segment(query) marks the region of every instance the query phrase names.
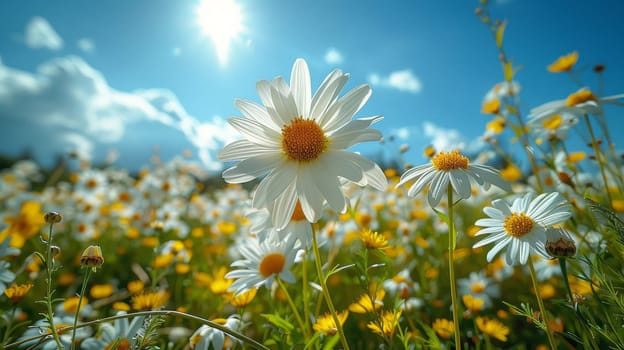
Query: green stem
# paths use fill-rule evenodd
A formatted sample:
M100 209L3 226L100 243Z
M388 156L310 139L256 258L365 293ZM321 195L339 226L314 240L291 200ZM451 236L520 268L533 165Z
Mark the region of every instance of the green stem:
M1 345L5 344L8 340L11 332L12 332L12 327L13 321L15 318L15 314L17 309L17 305L14 305L11 312L10 311L10 315L8 318L5 333L4 333Z
M280 288L281 288L285 295L289 305L294 314L297 321L302 331L306 341L308 340L310 336L308 330L303 321L298 311L296 306L287 289L283 282L278 278L276 278L276 280Z
M461 350L461 336L459 322L459 315L456 292L455 274L454 267L454 253L456 241L456 234L453 217L454 216L453 203L453 190L450 183L447 188L448 207L449 245L448 259L450 284L451 288L451 294L453 313L453 319L455 338L455 346L457 350Z
M192 320L197 321L210 327L221 331L250 345L258 349L266 350L270 350L269 348L255 340L215 322L194 315L172 310L152 310L150 311L144 311L126 314L121 314L87 322L82 323L76 326L76 328L81 328L119 319L127 319L140 316L153 316L157 315L170 316L176 316ZM31 341L39 339L48 336L47 334L42 334L23 339L7 345L4 349L9 349ZM73 329L73 327L61 327L59 330L63 332Z
M590 132L591 141L597 161L598 161L599 167L603 181L605 186L605 190L609 201L609 207L612 207L613 204L610 191L609 186L604 167L603 160L601 154L591 123L587 114L585 113L584 118L588 128L589 134Z
M324 298L329 309L336 326L344 350L348 350L350 349L342 326L338 317L325 281L325 276L322 270L321 258L316 236L316 232L312 223L312 246L315 257L315 264L321 287Z
M76 308L76 311L73 324L72 334L72 338L70 348L71 350L75 349L75 345L76 327L79 315L80 309L84 294L85 294L86 288L92 269L93 268L87 268L87 269L84 275L83 282L79 296L78 304Z
M547 335L550 346L552 350L556 350L557 348L551 331L549 325L549 319L545 309L543 301L540 293L536 275L532 260L529 255L528 264L529 268L532 282L538 303L541 315L544 323L545 329L544 329Z
M574 306L574 297L570 287L569 280L567 272L567 263L565 258L558 258L560 267L563 277L564 284L568 293L568 295L570 299L570 303Z
M54 258L52 254L53 225L54 223L50 223L49 233L48 238L46 242L46 250L47 250L45 263L46 267L46 273L47 277L46 286L46 298L45 302L47 306L47 316L52 335L54 340L56 344L59 349L63 349L60 339L59 335L54 324L54 319L53 321L54 314L52 308L52 276L55 269Z

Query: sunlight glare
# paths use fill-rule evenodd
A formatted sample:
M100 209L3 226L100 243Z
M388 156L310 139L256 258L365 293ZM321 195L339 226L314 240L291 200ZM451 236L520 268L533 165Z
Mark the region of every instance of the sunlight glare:
M233 0L202 0L197 7L197 21L201 28L203 34L207 36L213 41L220 64L226 64L229 55L230 43L243 29L241 6Z

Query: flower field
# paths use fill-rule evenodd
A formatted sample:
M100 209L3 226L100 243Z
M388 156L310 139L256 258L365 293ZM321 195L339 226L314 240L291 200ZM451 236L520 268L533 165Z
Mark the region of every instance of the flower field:
M624 95L602 95L600 86L573 87L568 96L545 96L552 101L523 112L516 66L506 58L503 39L506 23L490 19L485 3L477 9L477 16L491 32L502 65L502 81L485 94L482 112L489 117L484 138L489 146L479 154L466 154L459 150L424 150L430 161L420 165L403 158L390 167L348 150L359 143L382 141L382 134L373 128L383 117L357 117L372 93L367 84L342 92L349 75L339 70L331 71L318 87L312 87L306 60L296 59L289 76L257 83L259 101L235 100L241 116L228 119L242 138L224 146L218 155L227 167L222 174L208 174L200 164L182 156L166 161L154 159L135 174L112 165L96 166L83 159L74 159L75 169L43 169L30 160L17 161L0 172L0 348L9 349L445 349L624 349L624 220L624 177L621 154L616 148L620 134L609 128L605 105L612 104L620 114ZM545 74L575 74L578 52L555 58ZM603 74L604 67L596 65L592 74ZM530 165L522 172L519 162Z

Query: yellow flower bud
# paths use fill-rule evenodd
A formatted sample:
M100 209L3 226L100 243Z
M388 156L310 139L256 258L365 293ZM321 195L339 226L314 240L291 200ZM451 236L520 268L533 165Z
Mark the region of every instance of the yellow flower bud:
M102 253L101 247L98 245L91 245L84 250L81 257L80 262L81 266L85 267L89 267L95 270L100 267L101 267L104 262L104 259Z

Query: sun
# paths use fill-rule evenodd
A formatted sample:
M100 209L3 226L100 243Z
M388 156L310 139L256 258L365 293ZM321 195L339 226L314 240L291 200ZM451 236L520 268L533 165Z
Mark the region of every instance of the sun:
M226 64L229 54L231 41L239 34L243 31L243 18L241 6L233 0L201 0L196 9L197 21L201 28L203 34L207 36L213 41L220 64Z

